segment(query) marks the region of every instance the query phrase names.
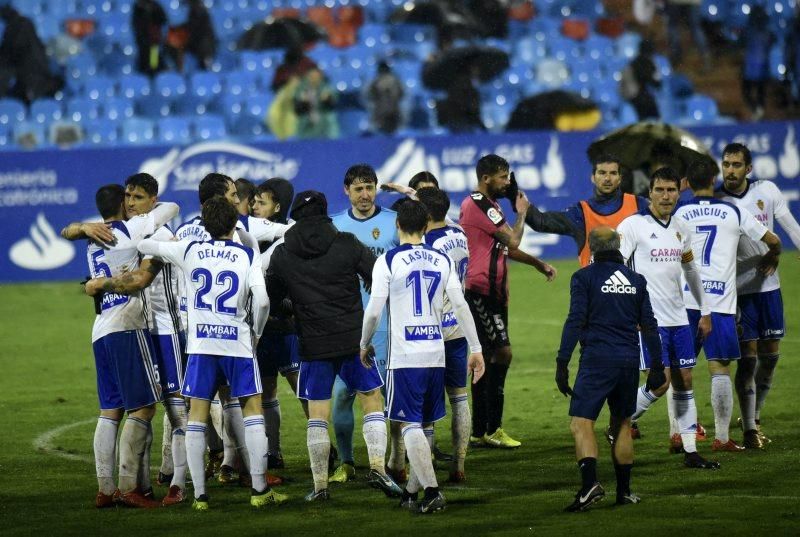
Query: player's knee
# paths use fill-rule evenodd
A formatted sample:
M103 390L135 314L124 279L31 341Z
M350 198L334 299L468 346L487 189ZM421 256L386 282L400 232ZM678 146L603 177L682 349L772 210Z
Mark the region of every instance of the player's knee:
M155 405L149 405L129 412L129 416L148 421L152 420L155 414Z

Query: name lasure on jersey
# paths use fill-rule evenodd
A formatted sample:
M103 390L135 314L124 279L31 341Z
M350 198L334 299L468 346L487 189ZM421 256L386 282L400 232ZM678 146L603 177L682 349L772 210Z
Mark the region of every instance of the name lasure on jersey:
M424 260L430 262L435 266L437 266L441 258L439 255L435 255L429 251L421 249L410 251L401 257L401 258L406 265L411 265L415 261L420 260Z
M234 326L205 324L197 324L196 337L198 338L213 339L234 340L238 340L238 328Z
M698 218L706 216L711 216L720 218L721 220L725 220L729 213L727 210L719 207L705 206L707 207L700 207L691 209L686 211L681 215L684 220L689 221L695 218Z
M198 252L198 256L200 260L207 259L213 259L211 258L234 262L237 260L238 256L237 252L228 249L222 250L213 249L207 248L209 249L199 250Z
M681 249L675 248L654 248L650 250L651 262L672 262L681 260L683 253Z
M130 296L114 293L104 293L102 297L101 306L101 310L107 310L111 308L128 302Z
M406 341L418 341L437 340L442 339L440 327L437 325L417 325L413 326L405 326L405 337Z

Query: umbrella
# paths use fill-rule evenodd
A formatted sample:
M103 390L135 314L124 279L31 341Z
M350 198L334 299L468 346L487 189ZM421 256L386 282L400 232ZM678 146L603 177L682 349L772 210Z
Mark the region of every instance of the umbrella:
M556 118L563 114L590 112L599 108L594 101L583 97L579 93L561 90L555 90L538 94L521 100L517 105L511 115L506 127L506 131L532 130L555 129Z
M393 23L404 24L402 23L429 25L435 26L439 31L446 30L454 37L472 38L481 33L481 27L471 13L458 6L448 5L435 2L424 2L420 3L408 3L398 8L390 17L389 21Z
M609 153L619 158L622 164L632 170L659 163L671 166L682 176L689 165L698 159L706 159L716 166L716 162L705 145L692 133L665 123L649 121L629 125L612 132L594 141L587 150L589 158L593 160L603 153Z
M315 24L308 21L291 18L282 18L274 19L270 18L263 21L256 23L237 40L237 49L244 49L259 50L275 48L282 48L286 49L303 45L327 38L326 32Z
M470 45L463 47L450 49L434 57L423 65L422 82L427 88L446 90L450 87L453 80L466 74L474 74L482 82L490 81L509 67L509 61L508 54L501 49L485 46Z

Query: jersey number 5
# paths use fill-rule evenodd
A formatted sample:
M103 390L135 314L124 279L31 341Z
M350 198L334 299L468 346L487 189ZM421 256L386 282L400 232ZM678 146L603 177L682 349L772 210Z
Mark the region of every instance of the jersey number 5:
M198 310L211 311L213 310L217 313L227 315L235 316L237 312L237 307L226 306L225 302L236 295L239 287L239 282L237 274L231 271L222 271L218 273L215 280L210 271L204 268L197 268L191 272L192 281L201 284L195 295L194 307ZM217 295L214 301L214 309L210 303L205 302L205 296L211 291L214 281L218 285L225 286Z
M427 293L428 303L429 309L441 280L441 273L436 271L423 270L421 271L412 271L408 276L406 280L406 287L412 287L414 316L423 316L422 291L422 280L425 280L425 285Z

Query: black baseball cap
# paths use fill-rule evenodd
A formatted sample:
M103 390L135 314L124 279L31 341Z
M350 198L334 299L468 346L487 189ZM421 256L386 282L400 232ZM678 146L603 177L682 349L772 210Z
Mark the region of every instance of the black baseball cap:
M291 208L291 218L297 221L303 218L313 216L327 216L327 200L324 194L320 192L312 190L307 190L296 195Z

